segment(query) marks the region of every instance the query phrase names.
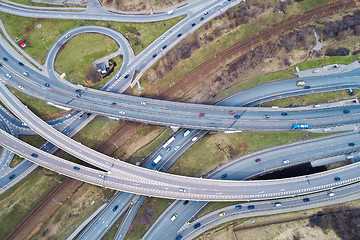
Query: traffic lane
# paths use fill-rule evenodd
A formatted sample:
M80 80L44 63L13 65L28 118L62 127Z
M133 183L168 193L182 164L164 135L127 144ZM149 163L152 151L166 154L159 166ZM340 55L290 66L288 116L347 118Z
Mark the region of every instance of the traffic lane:
M332 190L304 196L295 196L291 198L268 201L263 201L254 203L240 204L243 208L239 209L235 209L235 205L223 208L206 215L189 226L183 229L180 233L186 238L195 236L214 226L206 226L217 221L216 225L236 219L248 217L267 215L271 212L274 214L297 211L317 207L346 202L348 198L354 199L352 196L359 194L360 190L360 185L357 183L344 187L333 189ZM193 225L198 222L202 224L201 228L195 233ZM248 210L247 208L251 204L255 205L255 210ZM219 216L219 212L225 212L225 216L221 217ZM308 198L309 202L304 202L303 198ZM275 205L275 204L280 202L281 206ZM330 195L332 193L335 195Z

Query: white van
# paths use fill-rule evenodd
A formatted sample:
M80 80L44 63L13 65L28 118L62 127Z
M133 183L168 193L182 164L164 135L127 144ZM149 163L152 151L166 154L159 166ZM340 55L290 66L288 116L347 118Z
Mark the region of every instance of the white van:
M177 218L177 214L176 213L171 217L171 221L173 221Z
M171 10L167 12L168 15L172 15L174 12L175 11Z

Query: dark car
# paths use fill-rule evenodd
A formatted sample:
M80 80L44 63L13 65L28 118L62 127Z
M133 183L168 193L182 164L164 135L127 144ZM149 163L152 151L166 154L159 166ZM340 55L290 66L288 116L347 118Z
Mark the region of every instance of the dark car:
M183 36L182 35L182 33L180 33L176 36L179 37Z
M176 240L181 240L182 239L182 235L178 235L176 238Z
M192 23L192 27L196 25L196 23Z
M169 152L171 149L170 145L168 148L167 146L166 152Z
M235 120L236 119L240 119L240 115L234 115Z
M183 205L187 205L189 202L189 200L185 200L187 201L184 201Z
M4 62L5 61L7 61L9 60L5 57L3 57Z
M21 62L19 62L17 63L21 66L23 66L25 65Z
M342 113L346 113L344 114L349 113L350 113L350 110L346 109L342 111L344 112Z
M164 50L167 46L168 45L165 45L160 49Z
M264 118L268 119L269 117L269 115L264 115Z
M48 83L43 84L47 87L49 87L51 85Z
M76 89L75 92L80 93L82 91L80 89Z
M80 168L76 166L74 166L75 171L76 170L80 170Z
M125 75L124 79L125 77L125 79L129 77L129 74L126 74L128 75Z
M255 209L255 206L253 205L249 205L248 208L249 210L254 209Z
M31 156L37 158L39 156L37 154L33 153L32 152Z
M3 66L0 62L0 67L2 67Z
M84 115L82 113L79 117L79 119L83 118Z
M256 161L254 162L260 162L262 160L259 158L254 160Z
M117 104L114 102L111 103L112 106L116 106Z
M238 209L242 209L242 206L241 205L237 205L236 207L235 205L235 209L240 210Z
M202 17L201 16L200 21L204 20L204 17Z
M355 146L355 143L351 142L352 143L348 143L348 146Z
M15 174L13 174L10 176L9 177L10 180L14 178L15 176Z
M220 177L223 178L225 178L229 175L225 174L224 174Z
M76 97L79 98L81 97L81 94L77 94Z
M199 116L205 116L205 113L199 113Z
M281 114L282 116L286 116L289 115L285 112L282 112Z
M311 200L309 198L305 198L304 197L303 202L309 202Z
M308 85L303 87L305 88L303 89L310 89L312 87Z
M340 181L342 179L340 177L336 177L335 176L334 181Z
M153 58L157 57L157 54L153 54L152 58L153 56Z
M200 227L202 225L200 223L196 223L198 224L194 225L194 229L196 229Z
M114 213L118 208L118 205L116 205L113 209Z

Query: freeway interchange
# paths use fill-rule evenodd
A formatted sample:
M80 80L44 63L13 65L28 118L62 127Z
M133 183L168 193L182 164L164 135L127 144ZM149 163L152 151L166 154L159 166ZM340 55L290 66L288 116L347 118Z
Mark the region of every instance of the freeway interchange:
M99 171L79 165L80 170L74 170L74 164L40 151L20 141L1 130L0 145L42 166L83 181L102 186L137 194L170 198L209 201L224 201L269 199L320 192L329 189L358 182L358 163L324 173L309 176L273 181L250 181L242 182L229 180L242 179L250 175L238 176L241 172L227 171L228 177L227 181L219 180L197 179L171 175L152 171L122 163L94 151L62 135L39 119L10 94L5 84L13 87L22 86L24 92L35 97L77 110L116 118L161 125L221 131L234 131L239 130L258 131L262 130L273 131L287 131L295 124L309 124L311 128L316 128L344 124L358 124L360 108L357 104L343 107L297 108L262 108L249 106L274 99L303 94L358 87L359 69L334 76L328 76L305 79L312 89L304 89L296 86L297 78L260 86L223 101L217 105L192 104L137 97L96 90L59 82L53 66L57 51L51 53L46 64L47 77L27 66L20 66L17 60L1 45L0 54L9 59L0 69L1 81L1 99L14 113L18 117L40 135L71 154L103 170ZM288 145L283 158L292 158L291 164L297 164L296 159L292 154L300 154L304 161L317 153L319 148L310 149L307 154L295 151ZM271 169L265 153L261 153L262 162L252 165L258 172L254 174ZM116 92L126 87L128 83L113 80L108 86ZM26 10L23 14L39 14L35 17L48 17L40 11ZM109 35L104 29L88 27L88 31ZM257 156L251 156L241 164L253 163ZM122 78L130 71L122 68L118 74ZM125 58L129 62L134 56L128 51ZM4 12L10 11L8 6L1 6ZM334 147L329 151L342 152L332 145L327 145ZM80 28L73 35L87 31ZM81 96L77 98L77 89L81 90ZM151 21L157 20L159 16L151 17ZM29 76L23 76L22 71L28 72ZM147 51L147 57L151 56L151 51ZM50 83L50 87L45 87L44 83ZM92 15L86 15L88 19L92 19ZM142 63L144 70L148 64ZM134 21L130 18L122 21ZM11 79L7 78L7 74L11 74ZM351 150L357 152L357 146ZM162 17L170 17L163 13ZM215 177L221 180L221 175ZM158 49L163 42L157 45ZM240 118L234 118L235 114ZM342 150L345 146L339 146ZM286 116L282 115L286 111ZM32 156L36 152L36 157Z

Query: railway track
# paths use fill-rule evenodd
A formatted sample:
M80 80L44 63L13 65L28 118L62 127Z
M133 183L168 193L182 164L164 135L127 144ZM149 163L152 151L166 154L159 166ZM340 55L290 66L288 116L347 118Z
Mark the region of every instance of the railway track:
M355 7L358 5L358 1L348 0L344 0L335 2L302 14L298 16L262 31L246 39L239 42L231 47L216 55L216 57L210 59L199 66L187 74L170 88L164 91L160 95L165 99L173 98L172 99L178 98L190 90L192 86L219 70L223 66L231 62L240 56L250 51L254 48L276 36L277 36L284 32L293 28L304 24L310 21L315 20L336 12Z

